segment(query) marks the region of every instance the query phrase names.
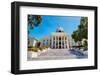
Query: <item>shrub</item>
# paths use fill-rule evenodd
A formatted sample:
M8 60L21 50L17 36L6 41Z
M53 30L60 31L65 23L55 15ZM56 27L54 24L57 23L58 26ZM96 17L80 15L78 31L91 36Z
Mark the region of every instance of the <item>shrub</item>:
M32 48L34 46L28 46L28 48Z
M42 51L44 49L41 47L38 48Z
M84 46L84 51L87 50L88 50L88 43L85 39L83 46Z
M50 48L47 46L42 46L43 49Z
M33 47L32 50L34 52L38 52L39 48Z
M49 48L49 46L44 46L47 48Z

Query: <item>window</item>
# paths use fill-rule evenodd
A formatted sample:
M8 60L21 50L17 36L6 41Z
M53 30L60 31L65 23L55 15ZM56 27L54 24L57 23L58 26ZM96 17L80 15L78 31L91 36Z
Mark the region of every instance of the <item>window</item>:
M68 37L65 37L65 41L67 38Z
M59 40L61 40L61 37L59 37Z

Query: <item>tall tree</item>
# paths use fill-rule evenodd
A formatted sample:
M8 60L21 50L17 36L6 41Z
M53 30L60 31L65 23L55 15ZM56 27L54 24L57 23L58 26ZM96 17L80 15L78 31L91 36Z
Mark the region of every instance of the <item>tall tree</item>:
M79 28L81 34L82 33L82 35L81 35L83 39L84 38L87 39L88 35L88 18L86 17L81 17Z
M80 21L80 25L79 25L77 30L73 32L72 37L73 38L75 42L79 41L83 41L81 40L85 38L86 40L88 36L88 18L86 17L81 17Z
M41 24L42 18L40 15L28 15L28 45L29 43L29 38L30 30L31 30L35 29L33 28L39 26L40 22Z

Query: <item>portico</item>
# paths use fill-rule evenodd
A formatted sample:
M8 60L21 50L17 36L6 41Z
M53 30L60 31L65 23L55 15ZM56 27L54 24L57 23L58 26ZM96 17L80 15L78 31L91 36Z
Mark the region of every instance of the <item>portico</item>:
M59 27L56 31L57 32L53 32L51 36L51 48L56 49L58 48L59 49L69 48L69 44L67 35L64 31L63 28Z
M50 46L50 48L55 49L69 49L71 45L70 44L70 40L66 32L65 33L62 27L58 27L56 31L57 32L52 32L50 36L51 37L44 37L42 40L42 45L46 46Z
M53 48L58 49L56 48L63 49L61 48L65 49L63 48L69 48L68 39L66 34L64 33L53 33L51 39L51 48L55 49Z

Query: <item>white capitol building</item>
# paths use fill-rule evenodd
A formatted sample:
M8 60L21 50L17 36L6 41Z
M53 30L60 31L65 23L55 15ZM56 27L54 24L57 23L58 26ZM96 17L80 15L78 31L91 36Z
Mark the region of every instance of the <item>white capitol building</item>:
M67 48L68 49L72 47L73 45L73 41L71 37L69 37L67 33L65 33L63 28L62 27L58 27L56 30L56 32L51 32L53 33L49 36L51 37L45 37L41 40L42 44L43 45L50 46L50 48L55 49L66 49Z
M62 58L60 59L64 58L68 59L69 58L79 58L80 54L79 56L70 52L69 49L72 49L75 45L75 43L73 39L66 33L65 33L63 28L62 27L58 27L55 32L52 32L51 35L45 37L40 40L39 40L33 37L31 38L29 38L28 42L29 40L28 45L31 46L35 46L36 48L40 47L49 47L45 49L43 48L42 51L38 50L39 51L34 53L32 50L32 52L30 51L28 52L28 56L29 60L32 60L32 57L34 61L34 58L41 60L39 59L57 59ZM82 53L81 59L83 55L84 57L85 56L88 55L86 51L86 55L84 55ZM77 52L79 51L75 51L73 52Z

